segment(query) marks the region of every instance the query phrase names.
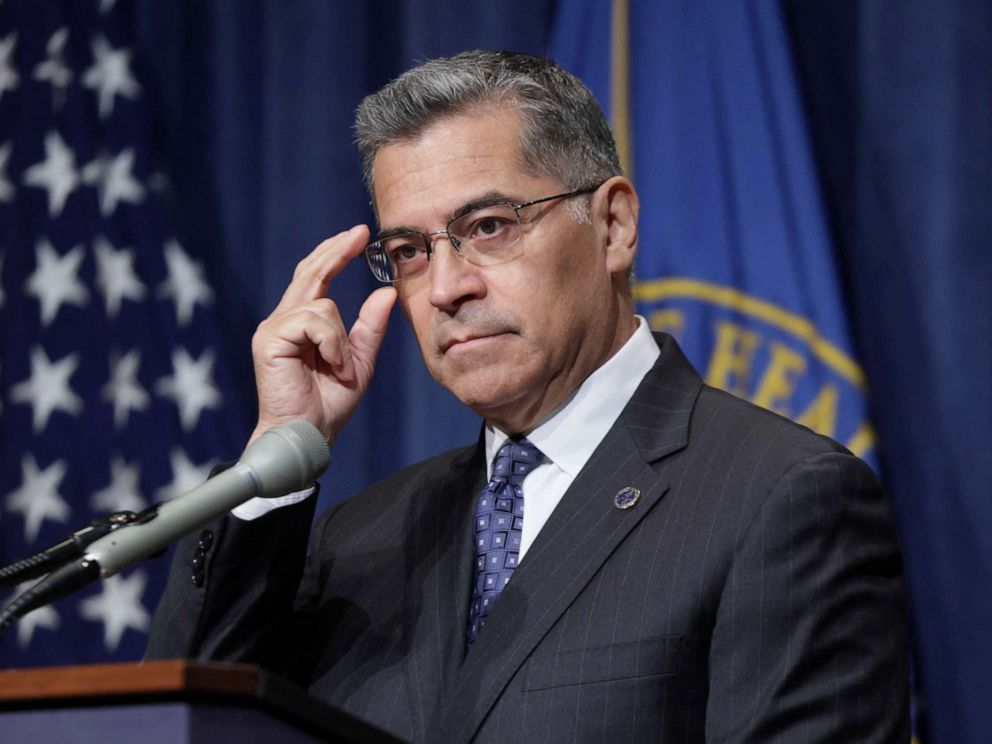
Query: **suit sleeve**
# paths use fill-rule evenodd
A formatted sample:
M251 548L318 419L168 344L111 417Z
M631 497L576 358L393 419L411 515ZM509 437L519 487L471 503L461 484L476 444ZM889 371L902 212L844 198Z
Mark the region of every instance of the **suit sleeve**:
M155 613L145 658L189 658L259 663L274 671L296 677L287 660L292 658L290 646L295 644L296 611L294 604L301 582L306 558L307 538L317 498L311 497L298 504L285 506L249 522L226 516L178 542L165 590Z
M909 742L907 611L900 549L888 501L867 465L848 453L833 452L808 457L783 475L741 530L716 617L709 660L711 685L706 721L708 742Z

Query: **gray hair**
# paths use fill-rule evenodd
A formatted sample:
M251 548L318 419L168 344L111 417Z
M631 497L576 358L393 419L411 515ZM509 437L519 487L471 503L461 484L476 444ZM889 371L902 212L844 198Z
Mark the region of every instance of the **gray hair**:
M556 179L566 191L594 185L622 172L613 135L601 109L590 91L580 80L551 61L517 53L494 51L470 51L448 58L432 59L407 72L363 100L356 112L356 139L362 158L364 181L374 201L374 161L380 147L413 140L435 121L487 105L504 106L518 113L523 121L520 146L522 159L534 173Z

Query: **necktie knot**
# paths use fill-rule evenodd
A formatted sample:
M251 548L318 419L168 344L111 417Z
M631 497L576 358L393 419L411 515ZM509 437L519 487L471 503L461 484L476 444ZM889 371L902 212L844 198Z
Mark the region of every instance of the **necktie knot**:
M496 599L508 582L517 564L521 542L524 504L522 484L527 475L544 460L543 454L526 439L514 440L510 439L503 444L495 456L490 481L479 494L475 519L476 565L468 627L468 644L474 642Z
M518 440L508 439L501 447L494 458L491 482L508 483L513 486L520 486L528 474L543 461L543 454L525 438Z

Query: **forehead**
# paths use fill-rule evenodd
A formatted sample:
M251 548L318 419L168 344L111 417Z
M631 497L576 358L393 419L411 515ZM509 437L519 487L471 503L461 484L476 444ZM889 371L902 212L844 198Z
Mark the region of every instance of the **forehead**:
M514 111L489 107L483 110L446 117L430 125L415 139L385 146L377 154L374 165L375 198L380 224L383 228L405 225L431 229L462 206L488 193L496 192L524 200L554 183L551 179L531 173L523 161L520 149L521 119Z

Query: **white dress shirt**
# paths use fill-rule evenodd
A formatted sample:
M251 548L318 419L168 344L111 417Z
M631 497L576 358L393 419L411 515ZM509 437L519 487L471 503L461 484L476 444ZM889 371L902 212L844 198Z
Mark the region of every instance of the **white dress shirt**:
M575 393L548 418L529 433L526 438L546 456L546 460L527 475L522 485L524 493L524 517L518 562L522 559L564 494L611 428L660 353L644 318L637 315L638 327L633 335L617 353L585 380ZM487 480L491 477L494 458L509 435L487 424L485 435L487 466Z

